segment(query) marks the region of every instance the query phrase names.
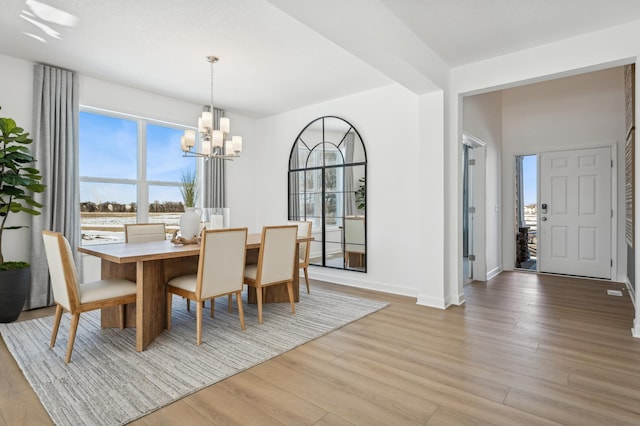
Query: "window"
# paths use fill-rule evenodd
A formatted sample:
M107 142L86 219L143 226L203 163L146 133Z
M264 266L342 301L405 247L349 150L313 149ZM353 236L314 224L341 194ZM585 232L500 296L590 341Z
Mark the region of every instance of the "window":
M185 209L180 192L180 180L183 173L196 171L196 159L181 157L179 146L185 127L138 117L83 108L80 113L79 128L79 155L80 201L82 244L124 241L124 223L161 222L167 224L167 230L178 229L179 219Z

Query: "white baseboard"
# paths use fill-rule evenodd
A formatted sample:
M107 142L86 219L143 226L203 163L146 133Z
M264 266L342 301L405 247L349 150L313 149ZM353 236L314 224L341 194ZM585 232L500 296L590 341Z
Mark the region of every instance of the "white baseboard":
M309 267L309 278L312 279L359 288L393 294L411 297L416 297L416 292L414 288L399 286L391 286L387 284L373 281L366 279L367 275L358 272L337 270L333 270L325 268L317 268ZM325 271L338 271L339 275L335 273L328 273Z
M499 266L493 269L487 273L487 280L489 280L495 277L500 274L503 270L503 269L502 265Z
M387 293L411 297L416 297L416 292L415 288L402 286L390 286L384 283L377 282L360 278L367 275L356 272L346 271L338 271L339 275L330 273L326 268L315 268L309 267L309 278L331 283ZM426 295L418 295L416 304L441 309L445 309L452 304L459 304L464 303L464 294L455 301L451 301Z
M640 338L640 321L637 319L635 319L634 322L634 326L631 330L632 332L632 336L635 338Z
M634 289L629 280L626 276L624 282L627 289L631 298L631 300L635 308L635 293Z
M448 305L444 298L436 298L431 296L423 295L419 295L416 304L424 306L436 308L441 309L446 309L450 303Z
M465 303L464 293L461 293L454 297L448 298L447 299L447 306L455 305L459 306Z

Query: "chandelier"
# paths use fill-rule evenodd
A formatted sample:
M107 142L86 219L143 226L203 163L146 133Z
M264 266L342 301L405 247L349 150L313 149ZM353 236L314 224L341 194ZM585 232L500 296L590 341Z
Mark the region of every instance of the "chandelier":
M229 118L225 117L220 118L219 126L219 130L214 130L213 84L213 64L218 62L218 58L214 56L207 56L207 60L210 64L211 68L211 86L210 111L204 111L198 121L198 130L201 140L201 152L195 151L196 137L194 130L186 130L184 135L181 139L181 148L184 157L191 157L218 158L228 160L239 157L242 150L242 137L238 136L234 136L229 139L230 126L230 122Z

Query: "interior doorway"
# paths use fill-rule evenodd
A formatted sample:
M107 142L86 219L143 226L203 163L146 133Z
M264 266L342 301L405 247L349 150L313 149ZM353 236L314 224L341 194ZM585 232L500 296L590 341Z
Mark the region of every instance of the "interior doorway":
M515 233L516 237L515 242L515 269L538 272L538 155L533 155L526 155L516 156L515 167L515 196L516 226Z
M475 261L474 246L474 224L476 209L474 205L474 176L475 157L473 148L470 144L463 143L462 163L463 177L463 250L463 283L466 284L473 280L474 265Z
M486 266L486 143L470 134L463 133L462 160L462 192L463 196L462 205L462 244L463 284L465 285L473 281L486 281L487 277Z

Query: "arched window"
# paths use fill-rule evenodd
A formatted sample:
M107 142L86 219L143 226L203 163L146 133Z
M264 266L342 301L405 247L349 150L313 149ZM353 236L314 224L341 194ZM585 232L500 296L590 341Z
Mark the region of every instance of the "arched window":
M335 116L324 116L313 121L303 128L294 142L289 158L288 209L289 220L302 221L311 221L314 240L311 244L310 265L322 266L366 272L366 163L366 152L364 144L358 131L347 121Z

